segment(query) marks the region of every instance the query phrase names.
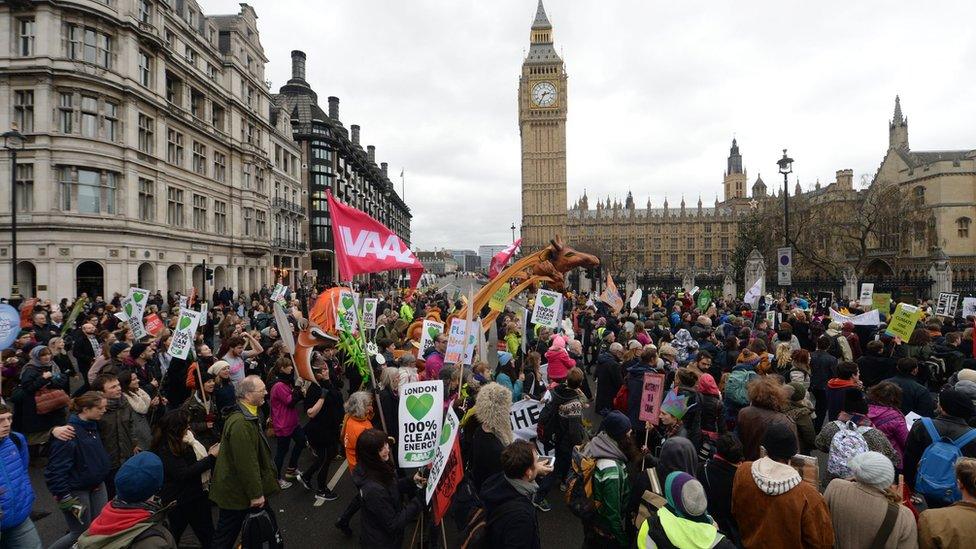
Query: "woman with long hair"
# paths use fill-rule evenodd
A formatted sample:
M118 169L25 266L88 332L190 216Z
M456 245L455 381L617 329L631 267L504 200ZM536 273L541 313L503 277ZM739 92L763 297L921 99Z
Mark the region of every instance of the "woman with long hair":
M159 397L150 397L140 386L138 377L135 373L127 370L122 373L121 380L122 394L129 406L133 412L132 436L139 448L148 448L152 437L149 419L152 407L159 403Z
M398 478L391 444L386 434L376 429L368 429L358 436L356 447L358 463L352 474L362 502L360 546L369 549L398 549L403 546L405 525L413 520L425 506L424 490L418 490L426 481L419 472L412 478ZM400 502L405 494L409 499L405 506Z
M787 426L796 435L796 426L790 418L784 413L787 408L787 390L777 376L766 376L747 383L747 391L750 405L741 409L738 414L737 423L737 430L743 446L743 453L746 460L753 461L760 457L759 449L768 426L773 423L780 423Z
M805 349L797 349L792 351L790 359L791 366L785 375L785 383L790 383L797 382L802 384L807 388L809 388L811 376L811 368L810 364L811 358L809 351Z
M20 381L20 394L13 397L16 407L15 418L18 418L18 430L27 436L29 446L33 447L35 451L48 442L50 430L54 427L65 424L65 406L61 406L39 414L36 398L41 394L53 399L54 392L61 391L66 398L69 385L69 378L63 375L53 360L53 356L49 348L39 345L30 350L30 361L21 372Z
M541 372L541 355L535 351L530 351L525 358L523 369L525 377L523 384L523 394L537 400L541 398L546 389ZM548 364L550 369L547 371L552 372L552 368L555 363L550 361ZM565 380L568 370L562 374L560 381ZM564 348L562 354L569 358ZM553 340L560 339L557 335ZM551 377L550 381L555 381Z
M475 489L480 490L482 483L490 476L503 470L500 460L502 450L514 440L510 419L512 400L511 392L505 387L497 383L490 383L480 388L476 399L473 417L476 421L462 424L466 437L470 437L470 444L465 445L471 450L464 461L468 466ZM464 419L470 421L470 416Z
M191 431L196 439L202 444L207 447L219 441L222 423L220 421L213 394L215 385L214 376L205 371L198 374L202 382L202 386L198 381L196 390L193 391L192 396L184 401L180 408L187 416Z
M884 381L871 387L867 392L868 408L868 417L875 428L883 433L890 443L899 459L895 462L896 468L900 470L908 435L908 430L904 414L901 411L902 391L899 386L891 382Z
M92 519L98 515L107 502L107 492L104 482L110 471L110 459L100 438L98 423L107 409L107 401L101 392L89 391L72 400L69 424L74 430L75 436L64 441L54 437L51 444L51 455L44 472L47 487L57 502L58 507L63 513L69 532L51 545L51 549L66 549L73 546L78 537L87 529Z
M774 371L779 374L785 379L792 366L792 348L789 342L781 342L776 344L775 349L775 360Z
M210 475L219 451L219 444L212 444L208 450L195 438L189 428L189 418L183 410L173 410L166 413L154 427L151 449L162 460L164 479L159 496L165 506L174 503L168 514L170 531L178 541L189 524L204 549L211 547L214 529L207 491Z
M509 390L511 395L512 402L517 402L522 400L523 391L525 376L521 368L516 365L511 354L500 351L499 356L498 374L495 381Z
M271 386L270 395L271 420L276 442L275 464L279 475L279 484L282 489L288 488L295 477L300 456L307 443L304 431L299 423L299 405L304 401L304 395L295 384L294 366L290 357L284 356L278 359L269 376L267 385ZM291 446L291 452L288 468L284 470L284 462Z

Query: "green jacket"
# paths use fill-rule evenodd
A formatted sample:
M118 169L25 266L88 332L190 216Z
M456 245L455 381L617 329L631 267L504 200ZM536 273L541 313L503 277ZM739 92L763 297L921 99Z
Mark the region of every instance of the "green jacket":
M244 510L249 508L251 500L270 495L280 490L277 480L277 475L270 445L263 433L261 417L253 415L238 403L238 408L233 411L225 422L220 449L212 477L210 499L220 508L232 510Z
M601 432L589 442L584 450L584 454L596 460L593 476L593 500L599 503L598 516L595 526L614 540L621 549L630 546L626 528L626 509L630 495L630 489L625 456L616 444L605 432Z

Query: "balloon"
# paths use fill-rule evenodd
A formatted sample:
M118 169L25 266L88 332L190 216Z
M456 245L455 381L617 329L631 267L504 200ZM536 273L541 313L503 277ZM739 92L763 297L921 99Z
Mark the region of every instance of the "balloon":
M8 304L0 304L0 351L9 348L17 338L20 331L20 313L12 306Z

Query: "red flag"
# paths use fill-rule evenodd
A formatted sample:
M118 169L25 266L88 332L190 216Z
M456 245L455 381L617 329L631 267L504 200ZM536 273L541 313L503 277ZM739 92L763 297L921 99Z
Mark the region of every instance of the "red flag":
M449 507L453 496L463 477L464 473L461 455L460 442L460 437L456 438L449 457L439 483L435 490L432 502L433 516L433 524L438 526Z
M21 316L20 326L22 329L31 328L33 327L33 318L32 318L35 307L39 300L38 298L31 298L25 300L20 307L20 318Z
M329 192L327 196L332 222L332 229L335 246L335 252L341 279L349 281L354 275L400 269L406 269L410 272L411 288L416 288L424 268L422 264L398 236L388 228L361 210L342 204Z
M489 274L489 279L496 277L504 268L513 255L517 254L519 250L521 242L521 238L512 244L506 247L505 249L494 255L490 263Z

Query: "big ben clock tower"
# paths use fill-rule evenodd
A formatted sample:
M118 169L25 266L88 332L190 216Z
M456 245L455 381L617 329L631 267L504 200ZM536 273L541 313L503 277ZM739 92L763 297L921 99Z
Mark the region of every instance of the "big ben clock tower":
M521 140L522 194L522 249L524 253L532 253L545 245L557 235L566 236L567 204L566 149L567 76L561 59L553 47L552 27L540 0L531 30L529 52L523 63L519 84L519 124Z

